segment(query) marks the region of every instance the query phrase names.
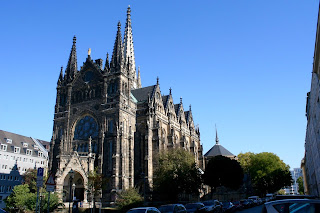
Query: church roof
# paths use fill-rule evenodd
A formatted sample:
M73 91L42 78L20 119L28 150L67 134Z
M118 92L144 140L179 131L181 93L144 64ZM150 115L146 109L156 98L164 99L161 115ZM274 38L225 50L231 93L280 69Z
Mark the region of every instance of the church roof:
M206 158L211 157L219 156L232 157L237 157L221 145L219 144L219 140L217 132L217 128L216 130L216 140L215 138L216 144L204 155Z
M156 86L157 85L153 85L151 86L145 87L133 90L131 90L131 91L133 95L137 100L139 102L143 102L147 100L148 100L148 95L152 96L154 89Z
M216 144L203 156L208 157L213 157L221 155L222 156L230 157L234 157L235 155L233 154L221 145L220 144Z

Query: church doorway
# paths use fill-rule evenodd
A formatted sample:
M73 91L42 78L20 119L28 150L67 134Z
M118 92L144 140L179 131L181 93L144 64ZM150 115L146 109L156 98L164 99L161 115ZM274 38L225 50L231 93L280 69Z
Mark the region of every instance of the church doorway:
M84 180L82 176L79 172L75 171L74 170L73 179L70 173L66 176L64 180L63 191L63 198L64 202L70 202L74 199L78 200L79 201L83 201L84 199L85 188L84 184Z

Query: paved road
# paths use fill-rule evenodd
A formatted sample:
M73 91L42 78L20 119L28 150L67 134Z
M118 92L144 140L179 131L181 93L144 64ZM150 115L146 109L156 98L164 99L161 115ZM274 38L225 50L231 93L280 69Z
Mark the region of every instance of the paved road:
M245 209L241 211L236 211L236 213L261 213L261 212L263 205L260 205L249 209Z

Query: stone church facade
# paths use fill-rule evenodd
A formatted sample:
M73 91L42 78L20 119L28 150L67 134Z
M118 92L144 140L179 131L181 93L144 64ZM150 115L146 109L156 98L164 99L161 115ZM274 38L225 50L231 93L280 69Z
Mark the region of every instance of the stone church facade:
M123 40L119 21L111 61L108 54L104 66L102 58L92 61L89 48L87 59L78 71L76 47L76 37L73 38L73 43L67 66L64 73L62 67L57 84L57 92L55 108L53 131L50 154L50 167L56 178L56 191L63 194L63 198L66 202L70 195L70 170L74 171L74 177L71 182L75 185L74 196L85 202L89 199L87 192L88 174L96 168L109 180L107 188L102 194L102 201L107 204L113 202L116 198L116 192L135 186L146 187L145 191L152 189L153 172L157 164L157 154L161 151L176 148L182 148L192 153L199 167L203 169L204 161L199 129L195 127L191 107L186 111L180 98L180 103L174 104L170 88L169 95L162 95L158 78L155 85L145 87L141 86L140 70L136 71L131 22L131 11L129 6Z

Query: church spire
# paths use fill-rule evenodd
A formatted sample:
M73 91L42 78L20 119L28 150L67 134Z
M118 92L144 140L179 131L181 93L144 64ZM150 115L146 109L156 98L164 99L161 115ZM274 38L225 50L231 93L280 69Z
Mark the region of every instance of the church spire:
M57 84L60 85L61 85L61 84L63 80L63 66L61 66L61 70L60 73Z
M109 64L109 53L107 53L105 65L104 71L108 72L110 67Z
M137 84L137 88L141 88L142 87L141 82L140 69L140 67L138 67L138 73Z
M117 69L121 67L123 63L123 49L122 45L121 28L121 24L119 20L118 25L118 29L115 41L112 58L111 60L110 67L114 69Z
M216 126L215 125L216 133L216 137L215 142L216 140L216 145L219 145L219 140Z
M74 36L73 39L73 43L71 51L65 73L66 73L67 82L69 82L73 80L76 74L77 70L77 61L76 44L76 36Z
M133 88L137 88L136 81L135 83L136 76L136 72L135 57L134 52L133 39L131 21L131 9L129 4L127 11L127 16L125 29L124 36L124 55L125 63L131 65L130 68L129 72L132 77L134 81L133 85L132 83Z

